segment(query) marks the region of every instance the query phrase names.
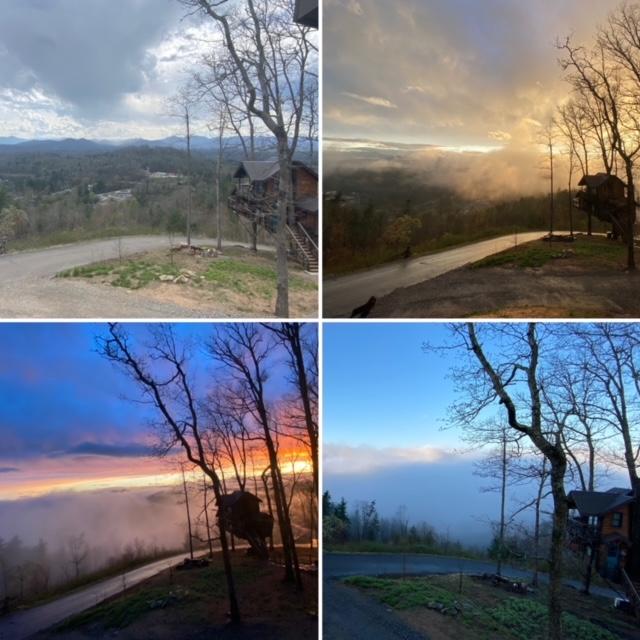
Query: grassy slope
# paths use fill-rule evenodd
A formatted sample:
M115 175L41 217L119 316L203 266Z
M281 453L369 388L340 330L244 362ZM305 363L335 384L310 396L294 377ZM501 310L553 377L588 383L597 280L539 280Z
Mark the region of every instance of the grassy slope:
M398 611L406 621L417 626L444 621L440 626L445 629L437 638L502 638L506 640L543 640L547 617L544 589L526 596L516 595L471 577L437 576L403 579L362 577L356 576L345 579L345 583L368 592L381 602ZM565 593L565 611L564 619L566 640L614 640L634 631L631 619L611 608L610 603L599 598L582 596L573 590ZM628 635L627 638L636 638L640 635Z

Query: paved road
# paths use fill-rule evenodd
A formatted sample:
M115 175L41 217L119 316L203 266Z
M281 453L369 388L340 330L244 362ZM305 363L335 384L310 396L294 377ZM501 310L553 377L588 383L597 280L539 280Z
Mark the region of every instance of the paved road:
M404 573L413 575L426 574L446 574L453 573L478 574L495 572L495 563L478 560L441 556L402 554L338 554L324 553L323 558L323 567L324 575L331 578L339 578L354 575L367 575L371 576L389 574L400 575ZM528 579L532 576L532 572L506 566L503 569L503 575L519 579ZM614 591L606 588L592 587L592 592L596 595L613 598L619 595ZM566 584L579 588L580 584L575 581L567 580ZM545 582L548 576L541 574L540 579Z
M544 237L548 233L540 231L504 236L404 261L398 261L379 267L345 276L325 280L323 287L323 317L349 317L352 309L363 304L372 296L380 298L401 287L411 286L436 277L470 263L510 248L517 244L528 242Z
M66 279L55 279L55 275L61 271L103 260L126 256L149 250L167 249L180 243L184 239L157 235L153 236L131 236L120 239L96 240L8 254L0 256L0 318L79 318L196 317L203 314L177 304L159 302L131 295L130 290L103 290L100 297L96 299L96 288L89 283ZM193 238L194 242L215 243L213 239ZM258 245L261 251L274 251L272 246ZM239 243L224 241L223 246L233 246Z
M129 588L167 569L180 563L185 557L185 553L154 562L130 571L123 575L119 575L94 584L46 604L0 618L0 640L22 640L40 631L48 628L60 622L70 616L81 612L96 605L106 599L123 591L123 585Z

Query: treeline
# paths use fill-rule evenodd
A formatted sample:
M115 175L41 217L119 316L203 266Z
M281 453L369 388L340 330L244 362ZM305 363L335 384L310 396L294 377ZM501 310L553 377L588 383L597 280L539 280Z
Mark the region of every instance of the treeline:
M23 185L0 184L0 234L7 242L9 249L54 242L63 242L86 238L123 235L134 233L184 233L189 187L186 178L180 174L181 166L172 164L157 166L149 164L150 170L177 173L181 177L150 179L142 168L143 160L131 169L104 166L94 174L89 166L85 174L66 174L64 168L68 158L50 159L46 162L62 163L60 171L65 177L54 184L47 182L42 191ZM205 163L193 175L193 188L192 232L196 235L216 235L216 205L212 163ZM223 237L230 240L245 241L248 235L238 218L227 209L226 200L233 187L231 175L236 165L226 163L221 180L221 224ZM131 196L125 199L101 201L99 195L118 189L131 189ZM173 150L159 150L168 152L166 157L171 158L174 154ZM65 187L50 194L50 188Z
M336 502L326 490L323 495L323 540L326 548L335 549L366 551L395 551L476 557L483 554L481 550L466 547L457 540L451 538L448 533L442 534L436 531L433 526L424 521L413 523L409 520L408 512L405 506L400 506L393 517L380 516L375 501L360 501L349 507L344 498Z
M8 186L11 192L16 195L31 193L43 195L54 193L88 183L101 185L101 191L110 191L124 188L144 179L146 170L153 172L158 171L186 175L188 166L188 159L185 151L171 148L137 147L126 147L107 152L94 154L28 153L0 154L0 177ZM192 170L194 175L202 178L213 173L213 160L202 153L192 153Z
M377 171L363 170L331 176L326 187L335 187L325 199L324 214L324 244L325 268L328 273L342 273L400 258L408 246L414 254L441 249L458 244L504 234L549 228L549 195L529 196L497 203L468 200L443 187L430 185L411 173L396 169ZM554 229L568 230L572 225L575 230L587 231L587 217L574 209L570 211L569 193L565 190L557 194L555 200Z
M163 557L176 552L154 544L148 544L137 538L130 544L124 546L119 552L106 556L101 549L92 548L86 538L82 532L67 538L58 548L53 549L42 539L35 545L26 544L18 535L6 540L0 538L0 614L20 606L55 593L68 590L86 582L127 570L137 565Z

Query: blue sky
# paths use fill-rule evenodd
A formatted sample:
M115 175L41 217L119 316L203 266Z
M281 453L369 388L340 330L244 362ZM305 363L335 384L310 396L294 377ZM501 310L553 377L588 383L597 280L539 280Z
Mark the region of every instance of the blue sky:
M400 438L404 446L431 444L442 446L452 446L458 442L458 434L451 430L440 431L447 406L454 400L452 384L444 375L448 367L442 356L423 352L424 342L441 343L449 336L447 326L440 324L332 324L324 325L324 437L327 442L358 445L365 444L383 447L397 446Z
M426 521L442 532L449 528L453 536L469 544L483 544L489 540L489 520L497 517L499 506L498 494L481 491L491 482L476 476L474 463L484 455L484 451L471 451L462 439L462 429L448 426L448 407L459 398L449 373L465 355L458 350L425 351L422 345L442 346L453 343L448 325L438 323L325 323L323 331L324 367L323 439L324 488L336 499L344 497L351 506L360 501L376 500L379 511L386 516L392 516L400 505L405 505L411 521ZM508 500L511 509L526 500L531 491L531 486L509 489ZM500 353L500 343L484 331L481 338L488 353ZM607 486L624 486L629 480L619 471L607 479ZM497 406L488 410L485 417L500 416Z

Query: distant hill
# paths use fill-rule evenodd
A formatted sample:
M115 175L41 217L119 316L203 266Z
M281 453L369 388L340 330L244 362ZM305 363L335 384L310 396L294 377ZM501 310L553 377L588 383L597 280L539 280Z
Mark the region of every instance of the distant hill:
M70 155L80 155L104 153L123 148L132 147L165 148L183 151L186 149L186 138L179 136L171 136L165 138L153 140L138 138L119 140L100 140L78 139L71 138L59 140L25 140L14 137L8 137L0 138L0 154L33 153L44 153ZM205 153L213 153L217 151L217 139L196 135L191 138L191 147L194 152ZM255 146L259 157L275 156L275 140L269 136L258 136L255 141ZM228 156L242 156L242 148L240 140L237 136L230 136L224 139L224 146ZM309 142L301 139L298 146L298 154L304 154L309 152Z
M0 137L0 145L13 145L27 141L24 139L11 136L9 137Z

